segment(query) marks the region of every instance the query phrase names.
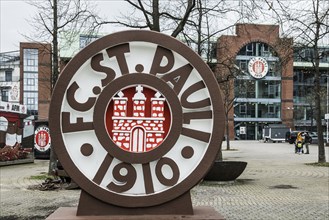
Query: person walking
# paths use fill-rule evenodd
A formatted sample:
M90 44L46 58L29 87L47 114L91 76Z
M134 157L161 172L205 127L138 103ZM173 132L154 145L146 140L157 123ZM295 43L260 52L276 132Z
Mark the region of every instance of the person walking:
M305 140L305 136L304 132L299 132L297 135L295 143L295 153L296 153L300 154L303 153L303 147Z
M305 154L309 154L309 144L311 144L312 140L312 139L309 134L310 133L306 132L305 137L305 148L306 150Z

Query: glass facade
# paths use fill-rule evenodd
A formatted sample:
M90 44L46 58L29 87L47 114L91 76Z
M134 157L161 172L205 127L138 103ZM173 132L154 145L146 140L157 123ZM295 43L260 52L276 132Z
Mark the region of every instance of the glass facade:
M100 36L88 35L80 35L79 38L79 49L82 49L92 42L100 38Z
M234 119L235 139L240 139L253 140L262 138L262 130L265 125L270 123L272 124L281 122L281 77L280 60L275 51L267 44L260 42L253 42L244 46L238 53L236 57L236 66L238 67L240 74L236 77L234 91L235 98L234 107ZM260 57L266 60L268 67L268 72L263 78L257 79L251 76L248 70L248 66L250 65L250 60L255 57ZM246 133L244 134L240 134L241 127L245 127Z
M314 80L314 74L310 71L303 69L296 69L294 72L294 85L293 89L294 107L294 120L296 129L303 130L316 131L315 115L316 113L315 107ZM327 82L329 74L329 70L320 70L320 76L321 74L320 82L321 90L320 88L321 106L321 115L324 116L327 111Z
M38 115L38 49L23 49L23 58L24 56L23 65L23 104L27 106L27 114L32 115Z
M315 118L316 112L315 105L314 82L315 84L314 70L312 66L312 62L314 62L314 58L315 56L313 48L296 47L294 50L294 65L293 88L294 110L294 122L296 129L301 130L317 131L316 125ZM324 117L328 110L328 92L329 86L328 82L329 78L329 71L328 67L329 61L329 47L319 47L318 50L319 50L320 82L321 111L320 114Z

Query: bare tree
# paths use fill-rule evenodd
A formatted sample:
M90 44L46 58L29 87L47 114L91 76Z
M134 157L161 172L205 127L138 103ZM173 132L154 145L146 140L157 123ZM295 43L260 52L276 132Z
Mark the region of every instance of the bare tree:
M325 56L329 56L325 52L321 50L321 44L326 44L329 40L329 2L325 0L314 0L310 1L303 1L303 5L298 1L295 6L296 6L294 11L288 10L291 6L292 2L277 1L280 3L280 11L284 14L282 18L286 20L285 24L288 28L287 34L295 37L295 44L297 47L305 49L310 48L312 49L312 56L305 56L305 54L300 54L300 56L303 60L312 64L312 71L314 75L315 109L315 118L317 126L318 137L319 141L318 146L318 162L321 163L326 162L324 142L322 122L322 118L321 105L326 104L321 102L321 88L320 84L321 74L329 74L327 73L321 73L320 68L320 60ZM287 4L290 4L289 8Z
M147 1L137 0L123 0L130 5L132 9L129 14L125 14L121 13L121 16L112 21L98 21L98 26L103 26L107 24L115 24L131 28L145 29L147 28L154 31L161 32L170 33L174 37L181 33L189 17L192 10L195 6L195 0L186 0L181 2L173 1L169 1L151 0Z
M218 25L219 21L225 17L226 15L234 12L239 13L235 8L228 4L224 0L218 1L200 0L196 0L196 7L192 10L189 18L186 23L185 28L181 33L183 38L182 40L189 46L195 50L199 55L205 59L207 63L211 63L213 58L213 54L212 53L214 50L213 44L217 42L218 35L233 27L240 19L238 16L235 21L229 24L225 25Z
M186 28L182 32L184 42L191 47L207 62L211 69L215 72L215 68L220 68L220 74L216 76L220 88L223 96L224 112L226 120L226 126L225 124L226 132L225 136L226 142L226 149L230 151L229 117L229 113L233 107L235 98L232 94L234 89L234 78L241 73L231 60L217 60L216 53L218 49L217 39L219 35L230 30L238 23L243 21L252 19L252 12L255 8L253 1L245 1L241 0L237 5L236 2L201 0L196 0L196 6L192 11L189 19L186 24ZM228 23L224 22L229 17L235 18ZM217 160L222 160L222 154L220 150Z
M59 75L59 41L65 41L67 42L66 46L70 45L75 38L81 33L88 33L96 31L94 24L98 18L93 11L93 7L88 1L76 0L58 0L36 1L33 0L28 3L36 7L37 12L33 18L29 22L35 30L33 36L28 36L28 39L39 42L44 42L51 43L52 47L51 53L52 55L52 71L51 80L52 82L51 91L57 80ZM51 150L49 169L49 173L56 169L57 163L57 158L53 150Z
M238 69L234 68L234 65L230 66L225 66L224 68L228 70L223 74L217 75L217 80L221 89L223 96L224 111L225 117L225 127L226 135L225 133L226 145L226 150L230 150L230 140L229 127L229 123L230 119L229 118L229 114L234 105L234 101L236 100L234 93L235 84L234 86L234 80L239 73ZM218 65L224 65L219 63Z
M25 36L32 41L52 43L52 47L52 86L56 83L59 73L59 50L60 52L59 43L61 41L66 42L65 47L69 47L80 33L84 33L88 34L98 31L95 27L96 20L99 19L94 10L94 5L87 1L77 0L52 0L42 1L30 0L28 3L36 7L37 13L29 21L29 23L33 28L35 30L32 36Z

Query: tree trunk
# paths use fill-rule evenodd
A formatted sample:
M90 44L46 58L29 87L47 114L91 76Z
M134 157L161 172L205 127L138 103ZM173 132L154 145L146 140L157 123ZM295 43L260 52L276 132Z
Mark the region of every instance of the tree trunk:
M319 68L317 68L316 73L315 87L316 91L315 104L316 102L316 112L317 110L316 117L317 126L318 140L318 161L319 163L323 163L326 162L325 151L324 143L323 132L321 116L321 103L320 98L321 100L320 93L319 72Z
M315 39L314 51L315 55L315 92L316 90L315 102L316 118L318 137L318 163L322 163L326 162L325 151L323 133L322 123L321 116L321 109L320 80L320 73L319 66L320 60L318 48L319 32L320 28L320 24L318 21L316 30Z
M216 161L223 161L222 148L221 144L219 147L219 150L217 154L215 162Z
M316 88L315 88L317 92L315 102L316 100L316 112L317 110L316 119L317 124L318 142L318 161L319 163L323 163L326 162L325 151L323 133L322 122L321 117L321 113L320 88L319 77L319 73L317 73L316 76L317 80L316 84Z
M230 142L229 129L229 125L228 114L228 110L226 113L226 145L227 143L226 148L226 150L230 150Z
M153 10L152 16L153 22L153 26L152 30L159 32L160 32L160 28L159 11L159 0L153 0L152 6Z
M52 78L52 90L58 78L59 73L58 68L58 27L57 20L58 22L57 5L57 0L53 0L53 41L52 39L53 47L53 52L52 56L53 62L53 68L52 73L53 71ZM52 148L50 152L49 166L49 170L48 171L49 175L54 175L54 171L57 170L57 156L54 150L54 146L52 146Z

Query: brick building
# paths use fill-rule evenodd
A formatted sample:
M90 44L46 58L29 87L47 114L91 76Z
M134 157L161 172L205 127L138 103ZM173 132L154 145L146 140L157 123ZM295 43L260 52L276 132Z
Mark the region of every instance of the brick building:
M217 78L225 83L220 83L224 96L229 98L223 102L232 103L232 108L227 109L229 124L230 137L240 139L260 139L264 125L280 123L286 124L289 128L293 126L293 40L289 38L280 38L279 33L279 26L272 25L238 24L236 27L236 35L232 36L224 35L218 38L217 53L218 64L216 70ZM226 84L225 79L230 79ZM232 75L236 77L229 77Z
M217 42L217 63L215 71L218 80L223 93L224 101L229 122L228 127L230 139L239 139L258 140L262 138L262 130L266 125L277 124L284 124L288 128L301 130L316 131L314 105L312 102L312 92L314 89L314 71L312 67L313 52L312 48L296 48L292 38L281 38L279 31L280 27L276 25L236 24L236 35L224 35L220 37ZM329 45L318 48L323 55L320 61L320 82L321 90L324 94L321 101L321 113L323 120L322 124L325 128L326 123L324 119L324 115L328 110L328 94L329 63Z
M27 106L27 115L34 115L36 120L48 120L48 115L49 107L51 96L51 44L33 43L20 43L20 103L21 103Z

